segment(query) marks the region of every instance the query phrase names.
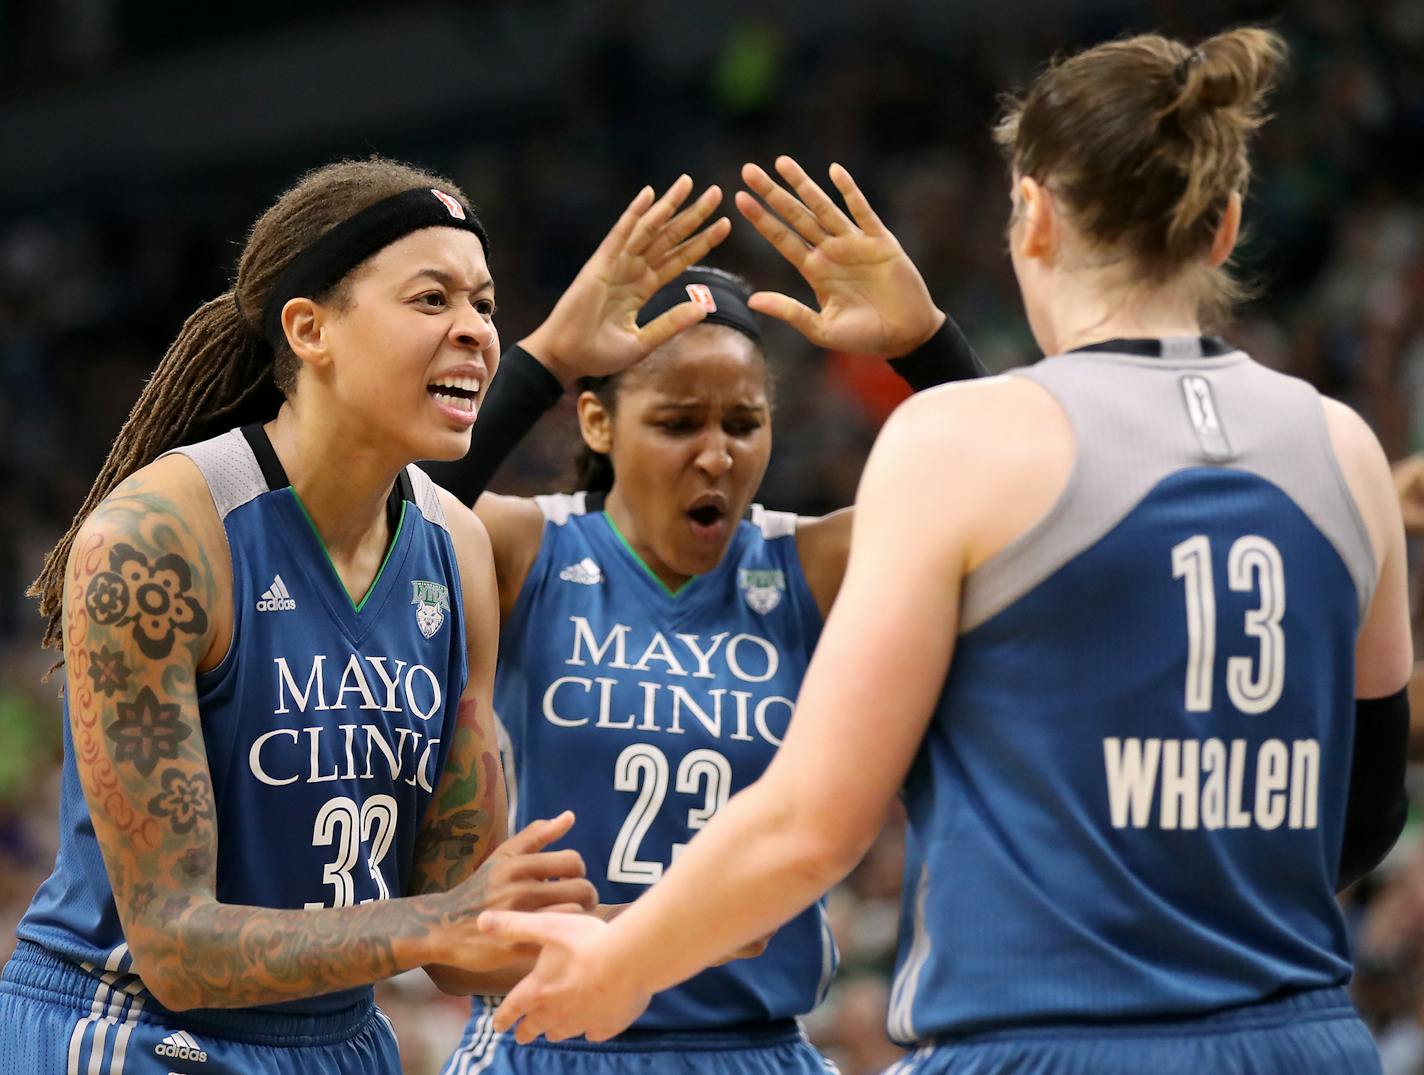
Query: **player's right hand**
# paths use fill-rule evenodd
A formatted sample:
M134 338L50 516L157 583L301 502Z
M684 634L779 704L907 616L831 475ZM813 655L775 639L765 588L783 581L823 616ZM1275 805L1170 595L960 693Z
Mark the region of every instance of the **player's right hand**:
M631 366L678 333L700 322L706 313L692 301L679 304L640 328L636 315L652 295L706 255L730 233L730 222L725 216L701 227L723 197L719 187L711 186L683 211L677 211L692 191L693 181L684 174L656 201L651 187L645 187L633 200L544 321L521 345L567 386L580 377L613 375Z
M485 910L549 911L562 912L593 910L598 901L594 886L586 879L583 859L576 850L545 851L545 847L566 835L576 819L570 810L554 818L535 820L498 846L473 875L446 894L450 953L440 962L474 971L494 969L523 954L531 954L520 946L499 941L476 928L476 918Z

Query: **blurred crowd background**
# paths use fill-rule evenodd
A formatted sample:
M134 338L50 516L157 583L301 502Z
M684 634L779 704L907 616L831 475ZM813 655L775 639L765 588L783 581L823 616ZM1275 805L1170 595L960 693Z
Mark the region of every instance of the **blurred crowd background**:
M1265 363L1299 375L1362 411L1394 460L1424 446L1424 12L1419 0L1303 0L1293 3L898 0L839 5L810 0L689 5L642 0L487 0L480 4L311 0L299 7L263 0L212 8L163 0L51 0L0 5L0 473L0 958L10 951L14 923L53 861L59 750L57 682L40 682L54 655L38 650L40 623L23 590L75 510L149 371L190 310L227 286L246 227L302 170L336 158L382 153L443 171L469 191L491 234L502 338L511 343L530 331L641 184L667 185L681 171L733 191L740 163L790 152L820 176L832 159L847 165L991 367L1035 361L1004 248L1008 186L988 134L1002 92L1023 84L1050 56L1127 32L1159 30L1191 40L1240 22L1269 21L1290 40L1294 70L1258 146L1242 263L1262 292L1223 333ZM867 446L899 394L878 359L822 354L785 330L768 336L779 385L774 461L760 499L772 507L814 514L850 503ZM1413 825L1383 870L1345 897L1358 946L1357 1002L1378 1035L1389 1075L1424 1071L1424 868ZM848 1075L877 1071L897 1055L881 1029L898 912L899 836L892 828L830 903L845 958L837 987L807 1026ZM408 1072L435 1072L455 1039L466 1010L412 975L382 988L382 1002L399 1023ZM566 489L574 445L569 412L556 410L497 479L502 492ZM766 287L807 294L772 251L743 226L711 260Z

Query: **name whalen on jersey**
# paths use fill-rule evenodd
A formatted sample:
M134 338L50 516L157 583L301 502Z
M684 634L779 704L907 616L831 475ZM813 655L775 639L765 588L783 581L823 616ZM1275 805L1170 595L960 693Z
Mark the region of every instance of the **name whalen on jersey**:
M639 691L637 709L615 705L615 690L624 680L606 675L565 675L552 680L543 691L541 709L545 721L560 728L591 727L684 735L688 718L695 719L710 737L722 739L726 727L730 741L753 742L754 735L775 746L781 743L793 709L792 698L720 686L701 690L665 681L666 677L711 680L733 679L750 685L771 682L780 670L781 654L773 641L751 633L720 632L707 636L691 633L674 633L675 646L661 631L653 631L644 643L630 645L630 640L642 640L627 623L613 623L601 640L585 616L568 616L568 654L564 666L654 673L659 679L638 679L632 684ZM635 652L639 656L631 664L627 658Z

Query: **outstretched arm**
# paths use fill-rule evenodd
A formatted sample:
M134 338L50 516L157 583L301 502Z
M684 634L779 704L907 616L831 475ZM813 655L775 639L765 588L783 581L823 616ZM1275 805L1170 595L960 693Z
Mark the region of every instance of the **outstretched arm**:
M502 1028L518 1022L519 1041L545 1032L552 1040L584 1032L595 1041L614 1035L635 1019L653 993L684 980L722 954L787 921L848 872L874 837L918 747L951 658L967 538L961 501L925 511L923 489L933 484L936 461L961 448L947 435L943 411L907 407L890 420L871 457L859 492L854 545L845 585L811 663L786 740L762 778L727 804L650 891L610 925L564 916L482 915L482 924L507 937L544 945L537 969L510 994L495 1021Z
M505 784L493 720L493 686L497 661L499 614L490 542L480 521L448 492L440 495L458 558L465 620L469 672L445 766L416 840L410 895L444 893L465 884L483 908L533 911L555 907L588 910L596 904L596 891L584 877L584 865L577 850L545 851L546 846L565 835L574 821L571 812L551 820L536 820L508 841ZM443 992L459 995L504 993L528 971L533 959L511 950L500 967L492 971L466 971L443 960L426 966L427 973Z

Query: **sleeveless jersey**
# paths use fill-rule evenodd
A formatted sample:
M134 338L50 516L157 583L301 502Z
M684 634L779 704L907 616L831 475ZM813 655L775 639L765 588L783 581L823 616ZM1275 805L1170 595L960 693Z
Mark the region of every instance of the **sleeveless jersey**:
M965 580L958 639L947 681L904 790L910 821L900 948L888 1028L900 1042L1059 1022L1190 1017L1301 990L1340 985L1350 974L1346 934L1334 896L1352 749L1355 642L1377 575L1369 539L1331 447L1320 399L1310 386L1262 367L1217 340L1116 341L1051 359L1020 373L1048 390L1067 412L1077 455L1066 489L1043 520Z
M578 817L565 844L578 850L603 903L627 903L639 898L723 803L762 775L783 737L822 622L796 555L795 516L754 508L751 521L742 521L720 565L672 594L650 573L602 510L586 510L588 494L537 498L547 517L540 550L502 635L495 699L517 825L572 809ZM838 961L822 904L817 904L779 930L762 956L717 967L654 997L636 1030L695 1030L788 1018L816 1006Z
M449 736L468 670L457 560L435 487L419 469L408 467L397 484L399 521L387 556L365 599L354 605L259 425L178 450L201 469L225 528L233 572L232 646L218 667L198 677L198 701L217 816L217 899L222 903L277 908L340 907L405 893L416 832L443 767ZM142 974L131 961L76 769L66 712L60 848L54 871L37 892L17 934L77 963L124 976ZM370 996L370 986L272 1006L281 1012L319 1014L350 1006ZM125 976L122 988L134 991L142 982Z

